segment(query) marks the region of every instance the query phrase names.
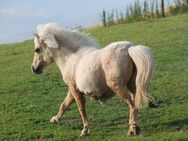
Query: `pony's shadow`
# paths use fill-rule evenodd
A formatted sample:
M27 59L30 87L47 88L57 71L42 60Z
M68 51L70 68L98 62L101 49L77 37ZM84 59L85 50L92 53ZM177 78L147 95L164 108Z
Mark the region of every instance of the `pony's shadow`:
M163 125L175 130L179 130L177 131L182 130L188 130L188 128L184 126L188 126L188 118L184 118L175 120L165 123L163 123Z

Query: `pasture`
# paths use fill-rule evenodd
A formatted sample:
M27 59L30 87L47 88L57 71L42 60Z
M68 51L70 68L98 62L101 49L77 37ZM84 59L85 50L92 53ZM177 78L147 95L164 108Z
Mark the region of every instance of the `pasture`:
M63 82L60 72L54 64L47 68L41 76L34 75L31 71L31 65L34 53L33 48L33 41L27 41L20 43L0 45L0 140L67 140L83 140L87 141L104 140L113 141L134 140L175 140L184 141L188 140L188 14L181 15L150 21L136 23L117 25L104 28L90 30L91 35L96 38L103 47L112 42L126 40L133 42L136 44L142 44L151 47L156 61L156 69L153 81L150 87L150 91L157 106L157 108L145 109L141 109L139 113L139 125L141 129L141 134L137 137L127 137L129 109L127 105L119 97L115 96L104 105L99 104L99 102L91 100L87 97L87 111L90 122L90 136L82 138L78 137L82 128L82 124L76 104L73 104L69 110L64 114L60 123L50 125L49 121L57 112L60 104L66 95L67 87Z

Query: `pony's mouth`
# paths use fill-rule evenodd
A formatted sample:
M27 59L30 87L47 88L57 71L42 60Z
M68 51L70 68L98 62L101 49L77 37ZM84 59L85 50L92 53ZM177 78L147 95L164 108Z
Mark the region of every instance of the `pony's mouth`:
M39 67L36 68L32 66L32 69L33 73L37 74L41 74L43 72L43 68L39 66Z

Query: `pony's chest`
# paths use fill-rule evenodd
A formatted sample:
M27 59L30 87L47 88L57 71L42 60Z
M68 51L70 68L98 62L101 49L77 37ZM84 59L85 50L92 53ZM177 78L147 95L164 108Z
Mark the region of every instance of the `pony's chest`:
M67 83L68 87L70 85L74 85L75 83L75 73L76 67L78 63L80 58L76 56L75 56L71 58L66 62L66 63L61 72L63 77L63 79L66 85Z

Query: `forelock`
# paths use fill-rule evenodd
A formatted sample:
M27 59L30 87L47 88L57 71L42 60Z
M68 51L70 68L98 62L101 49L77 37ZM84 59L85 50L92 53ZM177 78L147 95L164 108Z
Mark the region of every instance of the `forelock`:
M34 40L35 48L40 47L40 43L39 38L38 36L34 36Z
M52 34L60 27L55 23L49 23L45 24L41 24L37 26L37 33L41 38L45 38L47 34Z

